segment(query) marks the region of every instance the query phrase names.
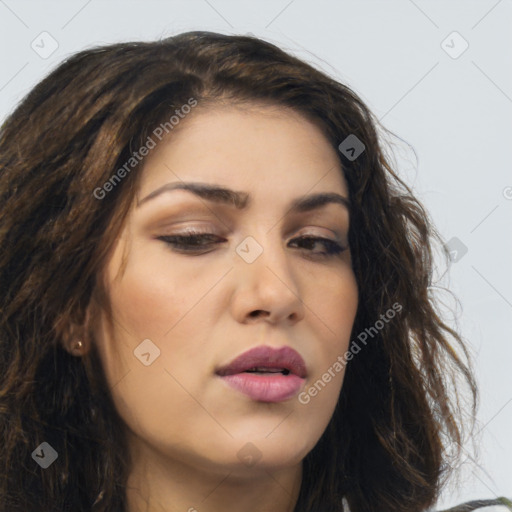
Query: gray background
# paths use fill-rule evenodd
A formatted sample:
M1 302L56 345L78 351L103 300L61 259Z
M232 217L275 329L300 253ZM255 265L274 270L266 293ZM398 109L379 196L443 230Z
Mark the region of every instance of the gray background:
M260 1L200 0L178 1L28 1L0 0L0 116L2 120L37 82L67 56L93 45L130 40L152 40L188 30L209 30L232 34L250 33L271 41L353 87L387 128L404 140L393 139L398 171L428 209L445 242L457 252L447 270L439 260L439 286L448 286L461 302L456 305L447 293L439 297L447 308L455 308L455 316L446 309L446 319L469 341L481 391L477 450L468 442L463 447L465 453L458 483L453 479L443 493L439 506L448 506L467 499L512 495L512 379L510 365L512 358L512 179L510 146L512 142L512 4L510 0L470 1L342 1L272 0Z

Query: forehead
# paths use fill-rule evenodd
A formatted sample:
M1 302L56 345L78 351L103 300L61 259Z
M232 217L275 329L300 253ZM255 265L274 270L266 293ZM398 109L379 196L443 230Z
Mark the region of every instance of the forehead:
M318 187L324 191L328 189L347 194L339 156L318 125L294 110L284 107L253 104L242 106L232 106L224 105L205 108L197 107L195 111L182 119L178 128L159 141L144 162L138 196L143 197L164 183L183 180L210 183L222 183L238 190L251 190L268 199L283 194L303 194Z

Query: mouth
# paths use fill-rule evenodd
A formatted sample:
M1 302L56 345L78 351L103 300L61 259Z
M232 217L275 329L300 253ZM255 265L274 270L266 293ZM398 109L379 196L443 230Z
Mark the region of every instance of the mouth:
M263 402L278 402L286 400L296 395L304 383L307 375L305 362L298 352L289 347L282 347L278 349L267 346L259 346L242 354L227 365L216 370L216 374L230 387L244 394L253 400Z
M244 373L248 373L263 374L261 375L280 373L284 375L286 375L290 374L290 370L286 368L274 368L254 367L256 368L249 369L244 371Z

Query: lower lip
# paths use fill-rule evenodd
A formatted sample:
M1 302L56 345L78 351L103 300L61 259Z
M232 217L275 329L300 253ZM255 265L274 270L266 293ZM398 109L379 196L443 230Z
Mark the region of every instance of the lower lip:
M297 394L305 381L305 379L293 374L284 375L280 373L274 374L268 374L240 373L221 377L229 386L246 395L253 400L264 402L278 402L286 400Z

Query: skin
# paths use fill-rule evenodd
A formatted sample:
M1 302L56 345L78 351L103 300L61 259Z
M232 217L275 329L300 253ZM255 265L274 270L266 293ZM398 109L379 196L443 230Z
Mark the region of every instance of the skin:
M358 304L358 290L351 263L350 249L323 259L317 254L326 250L325 244L301 245L296 239L307 234L339 241L344 248L348 245L349 213L343 206L333 203L311 212L288 215L289 203L301 195L332 191L349 198L338 156L317 125L289 109L253 104L245 107L221 106L194 111L146 157L136 199L101 276L113 308L114 321L111 327L101 310L90 316L95 339L116 408L127 426L133 463L127 490L129 512L214 511L292 511L299 493L303 458L315 446L331 418L342 386L343 370L305 405L296 396L281 403L259 403L231 388L215 375L215 370L251 348L264 344L277 348L286 345L298 351L306 362L308 375L304 389L314 384L347 348ZM144 201L149 194L165 184L185 181L221 185L250 194L251 204L245 210L210 202L182 189L166 192ZM191 227L220 237L198 255L180 252L157 237L182 233ZM133 353L145 338L157 346L161 354L147 367ZM235 250L250 235L264 251L249 264ZM243 456L254 455L253 463Z

